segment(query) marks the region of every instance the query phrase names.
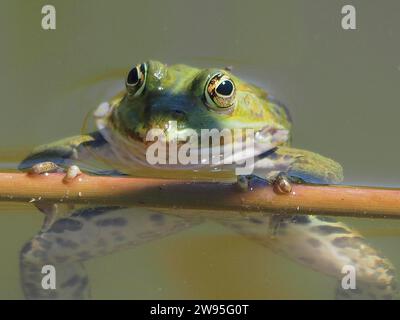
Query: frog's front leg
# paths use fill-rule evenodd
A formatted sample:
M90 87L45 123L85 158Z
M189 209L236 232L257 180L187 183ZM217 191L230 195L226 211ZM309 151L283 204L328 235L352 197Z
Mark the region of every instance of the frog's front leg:
M291 183L306 183L323 184L340 183L343 179L343 171L341 165L333 160L309 151L287 147L279 147L273 152L268 153L265 157L262 156L255 160L255 168L253 174L244 179L243 177L239 177L238 181L240 186L246 188L245 183L254 183L254 180L262 179L266 182L274 186L274 190L278 193L291 193Z
M86 147L90 147L92 145L100 142L101 136L96 133L89 135L83 135L71 137L48 144L42 145L36 148L19 164L18 169L22 171L28 171L37 170L37 173L51 172L60 168L58 167L66 168L69 166L74 164L87 156Z
M288 147L279 147L275 153L277 157L289 158L294 159L285 173L293 182L323 184L335 184L340 183L343 179L343 170L340 164L333 160L313 152L305 150Z

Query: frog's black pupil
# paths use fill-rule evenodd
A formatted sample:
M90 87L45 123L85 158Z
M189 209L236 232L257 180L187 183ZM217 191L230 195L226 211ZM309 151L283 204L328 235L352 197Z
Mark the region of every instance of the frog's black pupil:
M222 82L217 86L216 91L219 95L228 96L232 94L234 88L232 82L228 80L226 80Z
M128 76L127 81L128 84L133 85L137 84L139 80L139 76L138 72L137 67L135 67L129 72Z

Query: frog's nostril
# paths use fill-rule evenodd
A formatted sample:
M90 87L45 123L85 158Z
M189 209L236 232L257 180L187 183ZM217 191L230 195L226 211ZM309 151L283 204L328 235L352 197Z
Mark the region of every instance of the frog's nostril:
M171 116L175 119L183 119L186 115L184 111L178 109L175 109L171 110Z

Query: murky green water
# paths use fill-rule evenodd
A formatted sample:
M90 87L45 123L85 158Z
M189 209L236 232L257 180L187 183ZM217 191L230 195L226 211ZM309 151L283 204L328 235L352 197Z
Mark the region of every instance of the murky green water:
M0 94L1 98L0 135L0 169L12 169L33 146L80 132L84 116L100 102L108 98L123 85L123 72L133 64L149 59L156 59L169 63L185 63L201 67L233 65L235 73L247 80L261 84L289 106L294 120L294 145L320 153L338 160L345 168L345 183L390 186L400 186L398 135L400 69L399 18L400 3L396 1L351 1L357 10L357 31L343 31L340 26L341 8L345 1L148 1L51 1L57 11L57 30L44 32L41 28L41 8L48 1L29 1L1 0L0 5ZM95 298L334 298L335 281L267 250L219 225L210 222L158 241L91 259L85 264ZM40 228L42 215L29 204L2 204L0 208L0 299L23 299L19 276L19 250ZM400 234L400 221L345 219L349 225L356 228L400 269L400 258L397 248Z

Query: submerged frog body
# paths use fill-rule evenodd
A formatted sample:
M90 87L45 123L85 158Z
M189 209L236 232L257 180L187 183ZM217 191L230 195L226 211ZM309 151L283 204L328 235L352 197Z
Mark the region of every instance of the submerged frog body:
M177 136L185 136L188 132L200 134L202 129L230 130L251 128L255 131L254 142L254 169L250 175L239 177L238 182L244 188L259 179L268 183L277 182L282 192L290 192L290 183L339 183L342 179L342 167L334 161L312 152L290 147L291 120L286 109L262 89L242 81L226 70L214 69L198 69L183 65L167 66L154 60L135 66L129 73L126 80L126 90L108 103L101 104L94 115L98 131L39 147L21 163L20 170L29 170L33 167L39 174L43 168L69 167L76 164L85 171L97 174L125 174L139 176L188 179L225 180L236 179L234 165L224 163L224 154L218 153L219 162L211 164L201 160L192 165L161 163L149 163L146 151L149 145L148 136L153 128L166 135L168 145L177 141L169 139L169 134L173 133ZM209 218L204 215L182 215L171 209L159 213L141 210L132 214L114 207L99 208L82 208L57 219L47 219L44 228L21 250L21 272L24 291L28 298L86 298L89 293L88 279L82 262L94 256L110 253L122 248L130 247L189 228ZM357 289L345 290L338 284L337 298L393 298L396 293L396 287L394 270L390 262L367 244L359 234L340 222L316 216L285 216L273 214L262 214L250 217L234 214L230 217L212 219L239 233L316 270L340 279L344 276L341 272L344 265L352 265L356 268L357 280ZM55 264L60 285L56 291L41 290L41 268L45 263ZM61 204L40 203L38 207L50 217L60 216ZM240 160L248 160L250 154L240 153ZM171 126L171 121L176 121L176 126ZM229 143L222 139L223 146Z

